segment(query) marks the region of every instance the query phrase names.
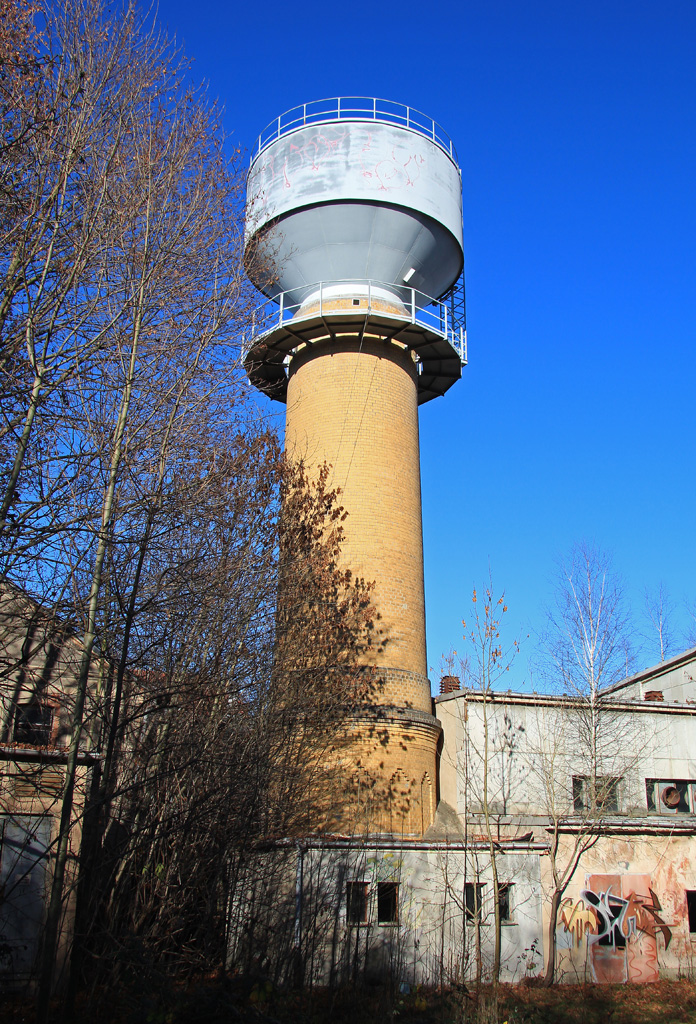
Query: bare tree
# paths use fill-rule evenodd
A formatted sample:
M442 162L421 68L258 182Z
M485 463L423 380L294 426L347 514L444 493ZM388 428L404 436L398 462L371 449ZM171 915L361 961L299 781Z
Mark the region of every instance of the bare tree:
M542 639L544 672L550 689L563 691L565 699L557 710L547 709L538 725L536 742L529 750L529 770L537 780L544 811L548 817L549 861L552 879L545 984L553 983L556 966L556 930L560 903L584 852L597 842L608 816L616 811L621 783L635 765L635 747L625 734L624 718L614 709L615 700L605 690L627 676L632 660L632 628L623 593L622 581L608 556L594 546L583 544L574 546L568 559L559 565L554 604L548 613L546 632Z
M685 635L686 643L688 647L696 646L696 605L686 603L686 610L690 622Z
M377 633L369 588L337 565L344 513L326 482L329 468L311 483L302 468L277 462L270 513L261 524L262 549L249 561L245 545L254 538L248 519L233 528L222 500L216 517L201 503L194 513L198 529L190 562L172 551L156 579L156 593L141 614L141 639L148 637L148 669L130 670L119 728L120 760L115 759L109 795L111 837L102 829L101 853L92 872L94 897L87 919L93 983L109 992L131 966L127 949L137 949L138 966L155 972L222 967L229 938L226 912L241 877L249 882L243 866L254 846L321 829L346 782L335 754L344 718L365 693L365 674L359 663ZM269 865L259 853L256 866L262 879L250 918L238 924L235 946L257 951L268 946L265 921L275 902ZM207 493L213 504L223 481L219 475ZM172 631L161 635L157 620L165 613Z
M47 1016L62 911L79 752L90 735L85 717L94 653L108 643L107 623L124 617L117 598L130 588L118 574L134 551L151 560L155 540L172 505L195 501L211 474L204 462L192 470L189 453L208 435L210 460L221 463L240 408L233 344L245 314L240 213L243 178L237 165L226 158L217 112L202 93L185 84L189 68L172 45L131 3L108 10L104 4L65 0L47 10L43 35L29 40L42 71L6 93L15 126L5 151L0 249L4 286L0 310L3 386L1 430L3 470L0 522L4 573L58 611L79 640L81 656L71 710L71 730L44 941L39 1017ZM136 559L122 636L122 658L131 658L131 627L143 562ZM109 698L112 724L117 721L122 672ZM215 413L220 414L226 429L216 429Z
M0 450L3 461L0 530L4 571L31 588L60 593L60 558L52 557L55 531L79 528L86 511L74 499L75 481L94 471L116 416L108 391L121 395L131 356L133 372L158 350L163 356L194 359L193 340L199 331L204 362L228 373L233 361L220 343L230 339L233 322L241 323L244 289L240 250L242 178L239 167L227 159L217 111L200 91L187 87L188 65L173 45L129 2L107 14L104 5L67 0L51 5L43 35L31 42L42 73L27 77L21 91L14 89L8 100L20 125L15 133L21 139L5 162L7 186L0 224L0 263L4 284L0 310L2 392ZM44 580L37 580L36 545L49 557ZM208 354L211 337L217 338L218 354Z
M502 618L508 610L503 592L497 597L490 572L488 580L480 595L474 588L472 599L472 613L469 630L465 634L468 650L468 685L481 696L483 749L475 752L468 748L468 757L476 757L477 766L468 765L471 775L476 778L480 789L479 794L492 878L494 927L494 944L492 976L495 997L501 966L501 919L500 912L501 884L498 872L498 857L500 834L493 807L501 793L496 790L504 783L505 770L502 778L493 766L494 755L505 754L507 740L493 735L488 706L501 682L509 671L519 650L519 642L515 639L509 644L504 643L502 637ZM475 908L477 952L477 973L480 972L480 926L481 908Z
M229 850L263 837L326 823L341 762L341 724L372 684L361 658L380 638L367 583L339 567L343 512L326 470L311 484L302 468L283 463L275 436L256 422L236 363L237 339L249 307L241 260L243 176L237 154L228 160L215 106L189 85L185 59L130 2L114 7L82 0L59 0L46 11L43 35L31 35L30 8L17 8L15 38L26 41L26 66L42 68L6 93L14 121L4 155L0 256L4 287L0 308L2 359L0 540L3 571L69 633L78 653L67 714L57 832L51 843L51 892L41 958L38 1019L48 1019L62 918L74 882L69 869L71 838L81 826L80 763L90 745L103 754L86 815L77 929L109 961L107 936L117 934L151 952L153 963L210 963L224 944L224 903L232 883Z
M645 615L652 628L648 640L653 641L656 635L659 643L660 661L663 662L673 651L672 617L674 609L664 584L661 582L656 590L650 591L646 589L644 594L645 608Z

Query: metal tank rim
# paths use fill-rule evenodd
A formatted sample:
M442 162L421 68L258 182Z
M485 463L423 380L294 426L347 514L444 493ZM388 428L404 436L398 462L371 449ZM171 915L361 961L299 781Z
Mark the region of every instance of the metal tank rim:
M250 163L252 167L256 159L278 139L307 127L336 121L375 122L403 128L429 139L447 155L460 173L460 167L453 141L438 122L415 108L398 102L374 97L351 96L347 97L335 97L309 101L289 109L271 121L259 135L252 151ZM364 104L357 107L349 104Z

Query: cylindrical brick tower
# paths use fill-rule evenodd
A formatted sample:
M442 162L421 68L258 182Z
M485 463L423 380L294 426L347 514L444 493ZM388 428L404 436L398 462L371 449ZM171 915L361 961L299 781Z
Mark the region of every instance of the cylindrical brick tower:
M278 118L260 137L248 178L247 247L255 256L247 262L253 282L272 300L264 311L264 329L245 346L244 360L251 382L272 397L286 402L286 450L310 467L328 463L348 514L342 558L356 575L375 582L374 598L387 644L373 660L379 684L369 702L346 725L350 804L341 820L354 828L422 835L435 814L436 762L439 725L433 716L426 660L418 414L418 404L444 393L458 378L466 358L461 279L463 265L460 175L452 143L436 123L408 107L372 99L341 99L305 105Z

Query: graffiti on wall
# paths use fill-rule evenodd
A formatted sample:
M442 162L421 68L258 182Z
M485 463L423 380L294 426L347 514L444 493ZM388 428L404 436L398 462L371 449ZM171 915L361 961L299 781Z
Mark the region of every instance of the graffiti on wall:
M345 127L334 128L327 126L321 131L311 134L304 133L297 137L293 136L284 144L277 146L261 159L255 169L255 175L263 177L266 186L281 174L285 189L291 189L299 178L303 182L309 172L319 172L327 163L340 162L344 167L350 159L351 143L355 148L357 161L363 178L369 179L377 190L384 191L407 186L413 187L420 176L425 159L421 153L394 145L386 150L376 145L371 132L354 126L350 130Z
M671 928L663 918L661 905L648 875L597 875L588 876L587 885L577 900L567 897L560 904L557 936L559 948L578 949L585 941L593 980L598 983L650 982L658 980L657 933L661 933L667 950L672 938Z

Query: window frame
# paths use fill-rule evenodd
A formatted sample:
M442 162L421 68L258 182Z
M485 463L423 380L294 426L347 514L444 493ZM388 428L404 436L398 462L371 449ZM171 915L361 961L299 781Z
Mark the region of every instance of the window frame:
M484 898L485 883L473 882L465 882L463 894L464 912L464 917L465 923L474 924L482 921L482 910ZM471 899L468 898L471 893Z
M53 736L55 713L55 708L47 702L34 697L30 701L15 704L12 736L15 743L36 747L50 747ZM38 712L39 721L32 720L32 715L36 716Z
M514 884L509 882L502 882L498 884L498 908L499 920L501 925L514 924L512 892L514 888Z
M621 813L620 804L620 786L622 782L622 776L599 775L595 776L581 775L572 775L572 794L573 810L575 814L590 814L594 813L617 814ZM594 781L595 796L594 807L591 797L591 789ZM596 799L598 789L601 794L604 789L601 799Z
M686 918L691 938L696 940L696 890L689 890L685 890L685 895L687 906L687 913Z
M696 814L696 779L658 778L645 778L646 792L646 805L648 813L672 817L679 817ZM679 795L678 804L672 809L660 796L660 787L673 787Z

